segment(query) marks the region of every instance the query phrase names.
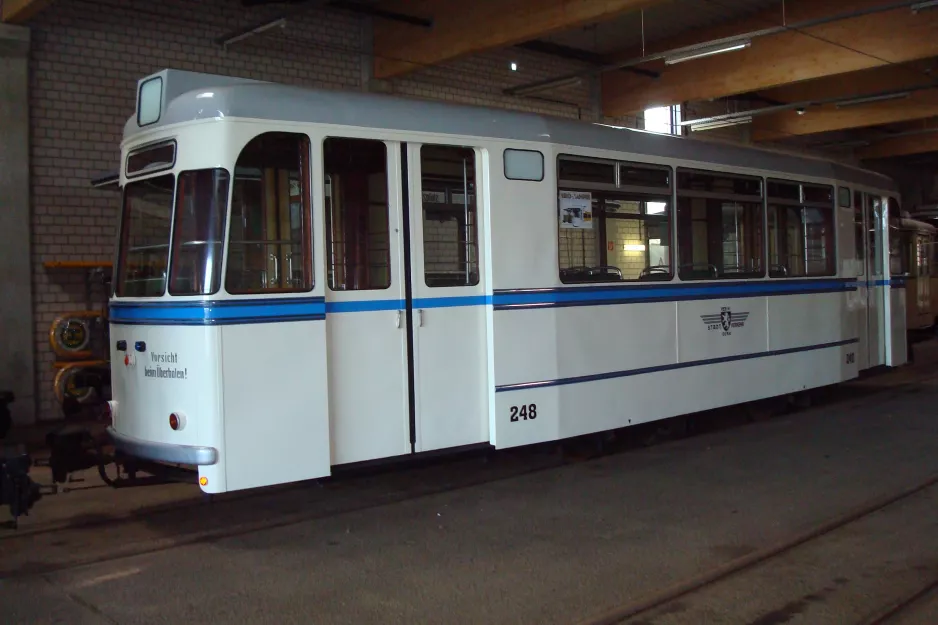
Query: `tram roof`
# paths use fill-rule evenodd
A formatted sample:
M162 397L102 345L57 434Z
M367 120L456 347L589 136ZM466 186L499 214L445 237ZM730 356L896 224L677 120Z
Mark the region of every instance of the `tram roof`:
M736 167L769 170L785 174L826 178L888 190L897 190L893 180L879 173L818 158L747 146L704 141L638 130L500 109L370 93L308 88L215 75L173 70L165 70L140 80L138 87L156 75L163 78L161 115L156 123L140 128L134 115L125 125L125 139L151 128L204 119L229 117L342 125L404 131L413 131L570 145Z

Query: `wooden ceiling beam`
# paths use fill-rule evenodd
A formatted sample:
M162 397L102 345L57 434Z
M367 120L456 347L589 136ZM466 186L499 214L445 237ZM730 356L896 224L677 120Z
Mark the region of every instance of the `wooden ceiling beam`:
M889 65L840 74L759 91L758 95L769 99L787 103L815 100L826 100L842 97L860 97L870 94L897 90L938 80L938 58L929 58L899 65Z
M857 156L863 160L877 159L933 152L938 152L938 132L911 134L877 141L869 146L857 150Z
M751 133L752 140L757 142L778 140L793 136L800 136L840 130L854 129L928 118L938 115L938 88L912 92L907 98L854 105L838 109L834 104L808 108L804 114L800 115L795 111L788 111L754 118Z
M476 0L457 2L441 0L391 0L380 5L382 9L424 17L432 17L433 23L430 28L386 20L376 20L373 29L374 77L381 79L397 77L419 69L484 51L513 45L552 33L610 19L622 14L656 4L665 0Z
M652 67L662 72L660 78L651 80L635 75L608 73L603 75L603 106L605 114L612 117L633 114L650 107L673 104L690 100L704 100L767 89L793 83L898 63L904 63L938 55L938 11L923 11L914 15L909 6L830 22L807 28L802 32L794 31L754 38L749 48L668 66L659 61ZM786 23L791 24L884 6L882 0L789 0L786 4ZM770 10L757 16L692 35L658 43L648 53L661 52L698 42L704 42L780 25L780 10Z
M0 4L2 4L2 15L0 15L0 21L7 23L11 23L18 24L26 21L51 4L51 0L0 0Z

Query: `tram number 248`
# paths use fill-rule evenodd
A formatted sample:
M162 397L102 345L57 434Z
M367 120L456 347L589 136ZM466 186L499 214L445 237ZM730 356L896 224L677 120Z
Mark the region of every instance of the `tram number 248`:
M527 405L515 406L510 406L510 422L516 422L526 420L534 420L537 416L537 409L536 404L531 404Z

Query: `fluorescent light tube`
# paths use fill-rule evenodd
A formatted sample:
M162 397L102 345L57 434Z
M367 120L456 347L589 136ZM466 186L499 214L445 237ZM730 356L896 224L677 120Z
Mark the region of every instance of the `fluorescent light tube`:
M691 124L691 130L694 131L709 130L751 123L752 119L752 116L746 116L742 117L706 122L702 122L698 124Z
M750 47L751 40L730 42L713 46L702 47L673 55L666 58L664 63L671 65L687 61L723 53L739 50Z

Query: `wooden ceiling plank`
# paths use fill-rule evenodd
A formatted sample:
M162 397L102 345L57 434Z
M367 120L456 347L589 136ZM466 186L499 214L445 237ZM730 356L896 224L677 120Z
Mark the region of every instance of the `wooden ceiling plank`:
M2 0L2 15L0 21L7 23L21 24L29 19L51 4L51 0Z
M752 128L752 140L758 142L778 140L793 136L800 136L840 130L847 130L922 119L938 116L938 89L912 92L908 98L855 105L838 109L833 105L808 108L803 116L794 111L788 111L754 118Z
M612 117L633 114L653 106L668 105L690 100L703 100L767 89L783 85L898 63L909 62L938 55L938 11L925 11L915 14L906 7L823 24L806 29L806 34L793 31L753 39L750 48L670 66L658 65L663 71L660 77L653 81L639 76L610 72L603 76L603 106L605 114ZM789 0L786 21L791 23L881 5L882 0ZM734 33L738 34L753 30L756 23L762 28L769 27L772 13L768 12L759 20L750 19L695 35L696 41L707 41ZM660 43L659 50L672 49L689 43L685 39Z
M902 136L879 141L857 151L857 156L864 160L876 159L932 152L938 152L938 131L933 133Z
M865 95L899 90L917 85L927 84L938 78L938 59L930 58L899 65L889 65L836 75L760 91L758 95L765 98L782 102L802 102L812 100L825 100L843 97L861 97Z
M513 45L549 34L611 19L625 13L647 7L666 0L476 0L457 2L442 0L424 0L420 2L398 0L381 4L382 9L433 18L433 26L428 28L384 20L376 20L374 24L374 77L380 79L397 77L413 71L487 50Z

